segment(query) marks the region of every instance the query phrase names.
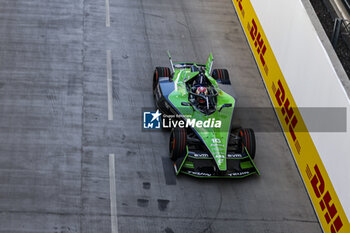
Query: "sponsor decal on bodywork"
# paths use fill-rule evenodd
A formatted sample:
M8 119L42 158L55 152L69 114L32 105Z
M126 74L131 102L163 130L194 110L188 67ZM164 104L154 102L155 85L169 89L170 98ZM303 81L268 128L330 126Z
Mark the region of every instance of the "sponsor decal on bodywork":
M250 173L247 171L243 172L239 172L233 173L229 173L228 176L242 176L247 175Z
M199 172L193 171L187 171L187 173L198 176L209 176L207 177L212 176L210 173Z
M193 153L189 155L196 158L209 158L210 157L209 154L205 153L197 154L198 153Z
M241 154L228 154L227 157L230 158L243 158L243 155Z

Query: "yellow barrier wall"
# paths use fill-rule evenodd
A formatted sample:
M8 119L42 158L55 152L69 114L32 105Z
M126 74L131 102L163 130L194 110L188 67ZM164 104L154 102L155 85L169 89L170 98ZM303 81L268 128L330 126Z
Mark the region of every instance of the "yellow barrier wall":
M260 23L255 12L250 0L233 0L233 3L254 56L264 82L281 124L299 170L323 229L327 233L350 233L350 228L349 222L328 175L316 148L307 129L286 82Z

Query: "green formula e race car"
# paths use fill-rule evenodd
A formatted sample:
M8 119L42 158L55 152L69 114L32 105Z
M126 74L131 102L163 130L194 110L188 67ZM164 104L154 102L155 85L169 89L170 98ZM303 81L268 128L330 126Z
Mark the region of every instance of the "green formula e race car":
M154 72L153 81L153 92L156 105L162 114L163 122L167 119L167 124L171 131L169 143L170 158L173 162L176 174L182 173L197 177L223 177L240 178L255 174L260 175L253 161L255 154L255 136L252 129L232 128L231 124L235 101L233 97L220 89L219 85L230 85L229 75L227 69L214 69L211 73L213 62L213 57L211 52L206 65L191 63L173 63L169 52L168 52L171 68L165 67L157 67Z

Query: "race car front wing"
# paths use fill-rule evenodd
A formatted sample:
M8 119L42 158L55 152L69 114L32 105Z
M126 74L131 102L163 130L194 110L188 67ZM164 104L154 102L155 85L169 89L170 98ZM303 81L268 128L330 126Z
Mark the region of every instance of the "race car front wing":
M204 153L200 151L189 151L187 146L186 154L179 158L174 162L174 168L177 175L182 173L196 177L203 178L241 178L249 176L253 174L261 175L256 167L246 148L244 147L243 153L227 153L226 159L227 169L224 171L219 171L216 165L215 161L213 157L207 153Z

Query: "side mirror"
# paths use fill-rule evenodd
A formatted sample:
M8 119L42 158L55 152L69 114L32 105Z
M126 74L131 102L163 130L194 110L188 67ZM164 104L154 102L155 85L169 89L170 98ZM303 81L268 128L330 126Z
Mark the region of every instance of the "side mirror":
M223 104L219 110L220 113L222 109L226 107L232 107L232 104Z

